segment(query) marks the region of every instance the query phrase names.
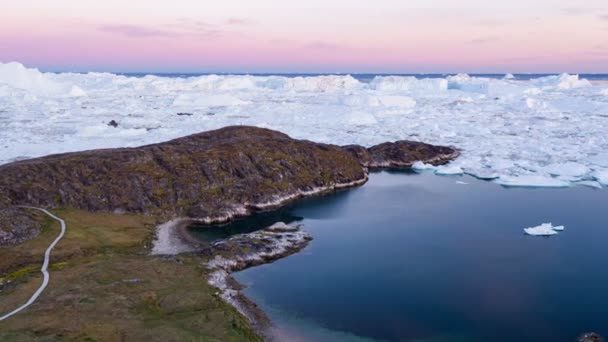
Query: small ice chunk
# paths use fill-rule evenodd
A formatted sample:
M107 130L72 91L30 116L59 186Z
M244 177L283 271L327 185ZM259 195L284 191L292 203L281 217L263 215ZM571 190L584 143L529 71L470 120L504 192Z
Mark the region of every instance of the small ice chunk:
M361 111L354 111L347 114L344 118L344 122L351 125L358 125L362 126L373 125L377 124L377 121L373 114L367 112Z
M569 187L569 183L555 178L539 175L524 175L520 176L502 176L494 181L501 185L511 187L539 187L558 188L562 188Z
M515 76L513 74L509 73L507 73L504 77L505 80L511 80L515 79Z
M388 95L384 95L382 96L378 96L378 100L383 106L390 107L408 108L412 108L416 106L416 101L410 97L406 96Z
M608 170L597 170L592 174L595 180L596 180L603 185L608 185Z
M601 184L599 182L593 181L581 181L574 184L579 185L580 185L589 187L597 189L601 189L603 188Z
M176 97L173 103L173 107L193 107L197 108L233 106L248 104L248 102L241 100L235 96L227 94L212 94L194 93L189 94L181 94Z
M608 153L600 153L600 154L592 156L588 158L591 163L595 165L606 167L608 167Z
M460 167L456 166L439 166L438 168L437 166L435 173L438 175L461 175L464 173L462 169Z
M492 169L482 168L466 168L464 172L468 174L482 180L492 180L496 179L500 177L500 175L493 170Z
M82 97L87 96L86 92L79 87L77 86L72 86L71 91L70 89L69 96L72 97Z
M563 163L558 163L549 165L542 168L541 170L554 176L564 176L579 177L583 176L587 174L591 171L589 168L582 164L573 162L567 162Z
M553 226L552 223L544 223L538 226L526 228L524 230L525 233L532 236L549 236L556 235L565 230L565 226Z
M531 95L539 95L543 92L540 88L534 87L532 88L526 89L524 92L524 94Z
M415 170L419 171L428 170L436 170L437 168L436 166L429 164L427 164L421 161L417 161L412 165L412 169Z

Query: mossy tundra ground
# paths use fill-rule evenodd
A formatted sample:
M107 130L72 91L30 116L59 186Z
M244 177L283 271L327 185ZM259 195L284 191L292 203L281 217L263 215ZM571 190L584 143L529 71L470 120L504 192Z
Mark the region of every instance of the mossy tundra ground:
M135 215L118 215L106 213L92 213L76 210L57 210L52 212L64 219L68 226L66 235L51 255L51 277L49 285L38 301L24 311L0 323L0 340L7 341L259 341L259 337L244 318L216 295L216 289L207 284L203 258L193 255L166 257L149 256L149 252L155 224L150 217ZM59 232L59 222L45 218L42 233L36 238L17 246L0 247L0 313L9 312L25 302L41 283L40 265L46 248Z

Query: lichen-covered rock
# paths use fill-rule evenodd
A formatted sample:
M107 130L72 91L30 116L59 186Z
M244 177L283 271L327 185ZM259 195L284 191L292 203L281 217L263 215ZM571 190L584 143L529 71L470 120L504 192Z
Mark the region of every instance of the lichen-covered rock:
M30 205L48 208L59 207L71 207L94 211L119 211L183 215L193 217L224 217L234 213L246 213L246 207L279 202L281 198L312 190L365 179L365 172L354 157L339 147L292 139L281 133L265 129L249 127L228 127L222 129L189 136L164 143L129 149L108 149L48 156L0 166L0 192L6 195L10 205Z
M0 209L0 246L11 245L15 245L35 237L40 233L40 218L38 213L21 208L10 207L12 208L8 208Z
M0 209L18 205L27 205L48 208L66 207L95 211L134 212L155 215L162 218L189 217L210 223L228 220L234 216L246 215L253 209L267 209L299 197L363 183L367 180L367 167L408 167L418 159L428 163L444 163L455 157L457 152L450 148L404 141L379 145L369 149L359 146L342 147L293 139L282 133L266 129L243 126L233 126L176 139L168 142L135 148L107 149L55 155L0 165Z
M388 142L374 146L368 149L369 156L368 167L373 168L410 168L416 161L423 161L428 164L437 165L445 164L454 159L458 156L458 151L450 147L436 146L418 142L406 141L399 141L395 142Z

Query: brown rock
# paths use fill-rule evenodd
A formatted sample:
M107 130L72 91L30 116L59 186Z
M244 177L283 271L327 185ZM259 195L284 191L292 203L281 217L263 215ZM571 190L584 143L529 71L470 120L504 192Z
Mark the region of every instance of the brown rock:
M163 143L134 148L109 149L63 154L16 162L0 166L0 209L18 205L28 205L46 208L68 207L94 211L137 212L164 217L185 216L210 220L226 220L236 215L246 215L251 209L268 208L319 189L331 190L338 185L349 186L364 183L368 177L366 167L409 167L416 160L443 164L458 154L450 148L403 141L375 146L369 149L359 146L342 147L292 139L283 133L255 127L235 126L189 136Z

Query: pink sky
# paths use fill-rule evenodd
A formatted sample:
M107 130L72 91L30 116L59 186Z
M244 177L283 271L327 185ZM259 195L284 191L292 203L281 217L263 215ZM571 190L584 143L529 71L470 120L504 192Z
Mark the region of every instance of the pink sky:
M67 0L25 0L4 5L0 20L0 62L17 61L46 70L66 71L231 72L386 72L390 73L469 72L555 72L608 73L608 0L588 0L577 2L562 0L512 0L499 4L494 1L470 0L374 0L309 0L305 2L270 0L224 0L220 1L180 0L169 1Z

